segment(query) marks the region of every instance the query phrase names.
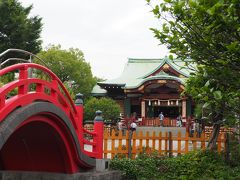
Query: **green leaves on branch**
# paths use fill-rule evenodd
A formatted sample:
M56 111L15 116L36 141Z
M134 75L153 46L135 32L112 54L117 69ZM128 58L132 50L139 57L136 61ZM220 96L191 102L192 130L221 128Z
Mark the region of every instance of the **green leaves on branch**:
M233 42L229 45L226 46L226 48L230 51L235 52L239 50L239 45L240 47L239 41L235 41Z
M169 59L172 60L173 60L173 55L169 55Z
M230 123L230 118L240 116L240 57L240 22L239 1L215 0L208 1L204 0L164 0L163 2L159 0L157 8L155 7L154 14L162 25L160 29L151 29L161 44L165 44L170 50L170 52L175 54L179 59L186 60L191 59L196 66L196 72L192 73L186 84L185 92L184 94L192 97L196 103L202 106L205 115L215 122L214 118L228 119L226 123ZM157 2L155 1L148 1L149 4ZM169 56L170 60L173 57Z
M224 67L226 64L216 62L217 59L222 59L230 65L234 67L237 62L235 59L232 61L226 61L233 56L229 53L233 52L237 55L240 51L239 42L240 26L239 9L239 5L236 0L235 2L220 0L222 1L212 0L214 1L194 0L186 1L184 0L168 0L161 3L159 0L159 5L154 5L154 14L161 21L162 28L153 32L159 34L155 37L163 44L167 45L171 51L176 53L180 57L193 59L198 63L213 66L219 65ZM225 52L228 48L229 52Z
M205 84L204 86L209 87L210 83L209 79Z
M205 102L203 106L201 107L204 109L208 108L210 105L210 103L209 102Z
M98 110L101 110L103 115L104 120L108 120L113 121L119 118L120 110L120 106L113 100L109 98L99 98L101 99L94 98L90 98L92 99L88 100L84 107L84 120L93 120L95 116L95 112Z
M221 91L214 91L213 94L215 99L217 100L221 100L222 99L222 95Z
M223 8L224 4L224 0L217 0L219 1L214 4L213 5L213 6L208 9L207 12L208 14L213 15L217 13L220 13L218 12L222 9L220 8Z
M151 11L155 14L153 15L159 15L160 10L159 12L159 6L157 4L154 9Z
M33 6L23 7L22 4L17 0L1 0L0 3L0 53L10 48L14 48L23 49L33 53L38 53L41 49L41 45L42 41L40 39L40 35L42 28L42 19L38 16L29 16Z
M67 50L63 50L60 45L56 46L53 45L48 47L45 51L41 51L38 55L41 59L43 59L49 68L61 79L64 84L68 86L69 89L71 89L71 93L76 95L79 92L83 94L85 98L89 96L91 91L93 87L96 83L96 79L93 76L91 70L90 64L85 61L83 52L78 49L71 48Z

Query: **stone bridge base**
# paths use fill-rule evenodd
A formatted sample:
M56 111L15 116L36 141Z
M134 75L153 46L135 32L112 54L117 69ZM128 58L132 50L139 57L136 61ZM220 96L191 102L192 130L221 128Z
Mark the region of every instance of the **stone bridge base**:
M120 180L122 179L121 172L119 171L113 171L95 172L89 172L70 174L50 173L32 172L28 172L8 171L0 171L0 180Z

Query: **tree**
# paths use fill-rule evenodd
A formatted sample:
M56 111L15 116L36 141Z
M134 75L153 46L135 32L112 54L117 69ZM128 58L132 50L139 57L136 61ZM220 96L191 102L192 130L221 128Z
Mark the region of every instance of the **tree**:
M102 98L98 99L94 97L87 101L87 102L84 107L84 120L94 120L95 115L96 117L95 113L97 110L101 110L103 115L104 120L108 120L113 121L119 118L120 110L120 106L113 100L109 98Z
M220 125L234 126L238 119L240 112L239 107L240 109L239 103L240 91L235 89L234 86L232 89L231 85L227 86L218 81L228 81L229 78L230 80L232 75L229 71L229 74L225 69L225 73L222 73L217 70L213 68L209 69L206 67L202 68L198 67L198 72L196 72L195 76L189 78L186 86L185 93L190 95L194 97L194 99L197 103L202 105L202 115L207 117L209 122L213 124L213 133L211 138L209 144L210 149L214 149L220 129Z
M189 78L186 89L186 93L191 95L198 104L202 104L203 111L207 112L207 118L213 125L213 135L210 140L209 146L212 150L215 146L221 124L233 125L239 116L240 88L240 10L239 12L240 5L238 0L213 0L209 1L203 0L166 0L162 3L156 4L151 3L151 0L147 0L148 4L153 7L153 12L163 25L160 30L156 29L152 29L157 39L163 44L167 45L171 53L176 54L178 58L184 60L187 67L191 62L196 65L195 73L192 73L193 77Z
M54 45L49 47L45 50L40 52L38 55L45 63L47 67L53 71L61 80L67 87L67 88L71 88L74 94L76 94L80 92L85 95L84 96L85 98L89 96L91 91L93 87L96 83L96 81L92 74L90 64L86 62L84 58L84 54L79 49L75 49L71 48L67 50L63 50L60 45L56 46L54 46ZM42 64L42 62L36 60L36 62Z
M27 7L26 8L21 5L21 3L16 0L0 0L0 52L2 52L10 48L17 48L26 50L33 53L38 53L41 49L41 45L42 41L40 39L40 35L42 28L41 18L37 16L29 17L30 12L32 9L32 5Z

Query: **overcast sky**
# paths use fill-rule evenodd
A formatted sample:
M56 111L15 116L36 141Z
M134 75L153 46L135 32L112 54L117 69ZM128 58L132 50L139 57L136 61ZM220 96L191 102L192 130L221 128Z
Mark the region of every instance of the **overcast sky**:
M166 56L168 52L167 48L163 46L158 46L159 42L153 37L153 33L148 29L152 27L159 27L159 23L150 11L150 7L146 5L146 0L20 0L24 6L33 4L32 15L38 15L43 18L43 29L42 34L43 46L45 47L49 44L60 44L65 50L71 47L78 48L83 51L86 61L89 62L92 68L93 75L99 77L106 79L110 79L118 77L122 73L124 65L127 61L127 58L160 58Z

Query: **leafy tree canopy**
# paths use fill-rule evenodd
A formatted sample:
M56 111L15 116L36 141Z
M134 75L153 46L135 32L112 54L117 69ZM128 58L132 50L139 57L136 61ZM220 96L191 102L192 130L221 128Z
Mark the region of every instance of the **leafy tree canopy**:
M170 52L175 54L179 57L183 59L191 58L197 63L202 65L213 66L219 70L223 67L229 66L233 70L239 71L240 69L239 61L240 53L240 14L239 10L240 6L239 1L235 0L213 0L209 1L203 0L191 0L187 1L183 0L166 0L162 4L154 6L153 12L160 20L162 24L162 30L153 29L155 36L159 39L161 43L166 44L170 50Z
M99 99L95 98L90 98L92 99L88 100L84 107L84 119L87 120L94 120L95 116L96 116L95 113L97 110L101 110L103 115L104 120L112 120L110 121L116 120L119 116L120 112L120 108L118 104L113 100L109 98L103 98Z
M177 57L189 64L189 58L196 66L196 71L193 77L189 78L186 89L186 93L191 95L197 103L202 104L203 108L207 110L208 119L214 124L215 136L219 132L220 123L233 124L239 115L240 90L240 5L238 0L213 0L209 1L203 0L165 0L161 3L154 4L151 0L147 0L147 3L152 6L154 15L161 21L162 29L152 29L156 37L162 44L166 44L172 53L177 55Z
M16 0L0 0L0 52L2 52L10 48L16 48L23 49L29 51L33 53L38 53L41 49L41 44L40 35L42 28L41 18L37 16L35 16L29 17L30 11L32 10L32 6L24 7L21 4L21 3Z
M42 59L43 59L46 64L62 81L66 86L74 92L71 93L76 94L80 92L80 93L84 94L84 97L88 97L93 87L96 83L96 81L92 74L90 64L85 61L83 52L78 49L71 48L67 50L63 50L60 45L56 46L52 45L47 48L43 51L42 51L37 55ZM38 61L37 62L41 64L41 63L42 62Z

